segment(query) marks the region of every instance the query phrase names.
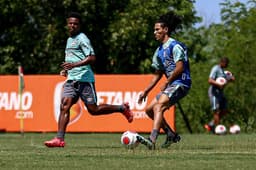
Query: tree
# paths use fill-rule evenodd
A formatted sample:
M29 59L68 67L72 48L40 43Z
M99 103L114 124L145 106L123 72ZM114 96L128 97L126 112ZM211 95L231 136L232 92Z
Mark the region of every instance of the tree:
M185 0L177 1L167 0L163 1L147 0L149 1L133 0L114 1L102 0L80 0L82 1L66 0L62 1L58 0L54 1L46 0L42 1L34 0L13 1L3 0L0 3L1 12L0 45L1 62L0 74L16 74L16 67L18 63L24 64L25 73L30 74L45 74L58 73L60 69L59 66L64 58L64 50L67 37L65 26L66 24L65 17L70 10L74 10L80 12L84 18L82 28L91 40L98 58L95 68L96 73L144 73L148 72L149 60L155 47L155 43L152 31L153 23L157 17L171 9L175 9L176 12L184 16L184 25L191 25L195 20L195 13L192 9L193 5L190 1Z
M197 29L194 34L193 39L198 40L194 46L194 53L193 57L196 59L191 62L191 68L193 85L188 97L183 100L182 103L186 111L195 124L193 124L193 130L198 132L203 131L202 124L208 122L212 117L209 101L207 95L207 91L208 85L207 81L210 69L213 65L218 63L220 57L225 56L229 57L231 61L228 70L232 71L236 78L235 82L226 87L225 92L228 99L228 105L230 109L230 113L224 119L223 123L227 125L234 123L240 124L245 131L254 131L256 124L255 115L256 117L255 100L256 94L254 86L255 82L255 76L254 65L256 64L256 60L254 56L256 46L255 41L255 22L256 9L255 11L256 1L249 1L247 5L239 2L231 2L230 0L226 0L222 5L222 24L211 24L208 28L202 27Z
M108 57L110 62L108 69L115 73L150 73L151 57L154 51L157 46L153 36L153 29L154 23L159 16L165 13L170 10L175 10L175 12L183 17L184 27L191 26L196 21L195 12L191 9L193 9L193 4L189 1L185 0L179 1L165 0L167 1L145 0L134 0L129 2L124 11L120 12L116 17L114 21L109 25L110 36L107 42L112 45L109 47L110 53ZM175 35L178 37L182 37L182 30L179 34ZM129 68L133 68L132 70Z
M53 73L58 68L63 56L63 51L64 44L63 33L64 32L63 26L65 22L61 16L63 15L64 7L59 7L58 5L60 1L51 1L51 4L46 1L33 1L27 0L21 1L13 0L15 1L3 0L0 2L1 12L1 26L0 33L1 31L0 45L1 43L0 51L1 57L0 61L1 65L0 69L0 73L13 74L17 72L17 64L20 63L24 66L25 72L29 74L44 73Z

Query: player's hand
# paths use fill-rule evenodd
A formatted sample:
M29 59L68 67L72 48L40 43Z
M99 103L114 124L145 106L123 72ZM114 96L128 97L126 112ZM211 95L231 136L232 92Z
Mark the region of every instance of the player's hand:
M144 92L142 92L139 96L138 103L141 104L142 102L146 100L147 94Z
M65 62L61 64L61 67L65 70L69 70L75 67L74 63L71 63Z
M233 75L230 80L231 82L234 81L235 81L235 77Z
M61 76L67 77L67 70L61 70L60 73Z

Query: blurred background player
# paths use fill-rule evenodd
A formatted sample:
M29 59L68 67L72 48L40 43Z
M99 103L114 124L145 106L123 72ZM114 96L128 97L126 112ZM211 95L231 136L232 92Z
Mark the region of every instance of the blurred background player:
M169 147L171 143L175 143L180 140L180 136L172 130L170 126L167 123L164 117L164 112L176 103L182 98L187 95L189 90L191 86L191 81L189 63L187 55L187 49L185 45L177 41L171 37L171 33L175 31L179 27L181 23L181 18L176 15L172 12L170 12L160 17L155 23L154 28L154 33L156 40L161 43L159 47L156 50L153 56L152 66L155 70L153 77L151 81L140 96L138 102L140 103L146 98L149 93L155 86L165 74L166 80L161 86L161 91L146 108L146 113L153 121L153 127L151 133L147 141L140 141L144 144L150 149L154 149L157 138L161 127L167 135L166 140L161 147L164 148Z
M219 64L213 66L210 73L209 77L208 82L210 85L209 89L208 90L208 95L210 100L211 106L211 108L213 112L213 120L212 120L207 124L203 127L205 127L207 131L214 133L215 127L219 124L221 119L227 112L227 101L223 91L225 89L224 88L229 81L233 81L235 80L234 76L231 76L231 78L227 79L227 76L224 69L228 67L229 61L230 60L226 57L222 57L224 58L221 58ZM227 83L222 83L224 84L219 83L215 80L220 77L222 77L226 79L227 81Z
M70 110L71 106L77 102L79 98L83 101L89 113L93 115L99 115L110 114L116 112L120 112L127 118L128 122L133 122L133 113L130 111L128 103L121 105L111 105L105 104L97 105L97 100L95 88L95 83L94 74L91 68L91 64L93 64L96 58L92 47L90 41L85 34L80 31L81 22L81 18L80 14L75 12L71 12L67 18L67 25L69 32L69 37L67 41L65 52L65 62L61 65L63 69L60 74L67 77L67 79L64 83L60 108L60 113L58 123L58 129L57 136L51 140L44 143L47 147L64 147L65 145L64 138L67 126L69 122L70 114Z

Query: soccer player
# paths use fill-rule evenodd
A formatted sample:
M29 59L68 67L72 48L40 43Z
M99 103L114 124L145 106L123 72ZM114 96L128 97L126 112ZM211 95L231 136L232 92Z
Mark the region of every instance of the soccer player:
M164 75L166 76L166 80L161 86L161 91L156 97L149 105L146 109L146 113L153 121L153 128L149 137L148 140L143 140L143 138L139 138L139 141L144 144L150 149L154 149L159 133L161 127L167 135L166 140L162 146L162 148L166 148L170 146L171 143L175 143L180 140L180 136L176 133L171 128L167 123L164 117L164 112L176 103L185 96L187 95L189 90L191 86L191 79L190 74L189 61L187 55L187 50L186 46L182 43L176 40L171 37L171 33L175 31L179 27L181 23L181 18L172 12L170 12L160 17L155 23L154 28L154 33L156 40L160 42L159 46L156 50L153 56L152 62L152 66L155 70L153 77L151 81L140 96L138 102L141 103Z
M227 101L223 92L223 90L227 83L223 84L218 84L220 83L216 82L216 79L220 77L226 78L229 83L229 81L233 81L235 80L234 76L231 76L231 78L227 79L224 69L228 67L229 61L230 60L226 57L222 57L224 58L221 58L219 64L213 66L210 73L208 80L208 82L210 85L208 91L208 95L210 100L211 106L213 113L213 120L212 120L207 124L203 127L205 127L207 131L214 133L215 127L219 124L221 119L227 112Z
M80 14L75 12L70 12L67 18L67 25L69 32L69 37L67 40L65 52L65 62L61 65L63 69L60 74L67 77L63 87L62 97L60 107L60 113L58 123L58 129L57 136L51 140L43 142L48 147L64 147L65 145L64 138L67 126L69 122L70 114L70 110L71 106L77 102L79 98L83 101L89 113L96 116L99 115L110 114L116 112L120 112L125 116L129 123L133 121L133 114L129 108L128 102L121 105L111 105L105 104L97 105L97 101L95 87L95 81L94 74L91 67L95 60L96 59L94 51L90 41L85 34L80 31L81 22L81 18Z

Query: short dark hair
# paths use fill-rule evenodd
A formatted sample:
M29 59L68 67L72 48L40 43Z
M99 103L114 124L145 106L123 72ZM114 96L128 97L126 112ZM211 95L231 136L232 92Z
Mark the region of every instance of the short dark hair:
M229 61L228 57L223 57L219 60L222 62L228 63Z
M80 13L76 12L69 12L67 18L75 18L79 19L79 20L81 24L82 20Z

